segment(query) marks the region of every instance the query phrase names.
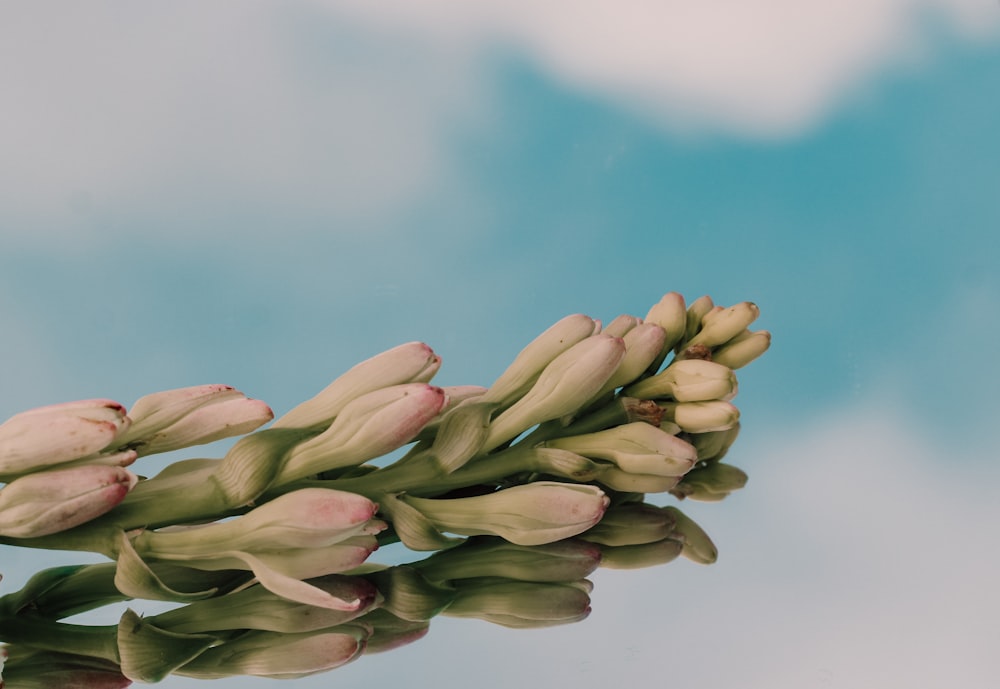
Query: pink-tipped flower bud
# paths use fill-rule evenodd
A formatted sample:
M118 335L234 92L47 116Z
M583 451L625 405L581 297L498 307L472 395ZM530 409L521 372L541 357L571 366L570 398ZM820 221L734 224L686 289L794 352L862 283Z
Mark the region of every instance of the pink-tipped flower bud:
M22 476L0 489L0 535L21 538L34 538L60 532L87 522L106 513L121 502L137 481L137 477L124 468L104 465L82 465L65 469L58 469Z

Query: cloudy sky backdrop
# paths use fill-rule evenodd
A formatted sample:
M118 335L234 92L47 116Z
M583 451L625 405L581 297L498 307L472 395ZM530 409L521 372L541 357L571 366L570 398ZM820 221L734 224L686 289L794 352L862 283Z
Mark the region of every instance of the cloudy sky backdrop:
M994 0L853 0L809 6L789 0L658 2L258 0L154 3L41 1L0 5L0 419L32 406L79 398L110 397L126 403L155 390L212 382L228 383L284 412L359 360L401 342L424 339L445 359L436 382L489 384L525 343L561 316L578 311L607 320L623 312L641 316L666 291L758 304L775 345L740 375L744 431L730 458L751 475L749 487L724 503L684 505L711 533L722 554L711 568L684 562L637 572L597 572L593 614L585 623L545 631L513 632L479 622L441 620L423 642L291 686L370 687L406 680L441 687L543 686L548 680L589 688L629 682L712 688L992 686L1000 610L995 426L1000 330L1000 5ZM1 548L5 591L19 586L35 567L58 561Z

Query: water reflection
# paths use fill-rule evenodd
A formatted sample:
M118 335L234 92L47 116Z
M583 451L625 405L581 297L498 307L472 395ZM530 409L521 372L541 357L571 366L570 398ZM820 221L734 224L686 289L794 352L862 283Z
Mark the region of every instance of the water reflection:
M332 670L363 655L388 651L425 637L436 615L478 619L512 628L537 628L583 621L590 612L592 583L586 578L599 567L628 569L663 565L682 555L701 563L714 560L714 549L708 536L678 509L625 499L609 508L604 521L579 537L537 546L516 545L495 536L472 537L457 546L396 567L369 564L352 574L333 574L308 581L342 599L360 601L355 610L334 610L287 600L258 584L249 573L237 570L204 572L169 563L154 563L150 566L163 581L179 586L195 581L214 591L210 597L184 602L166 611L142 617L130 606L116 625L84 625L64 619L126 600L115 585L115 563L66 566L39 571L21 590L0 597L0 623L8 655L4 675L8 688L71 686L74 682L90 687L124 687L134 681L157 682L172 674L206 679L242 675L295 678ZM189 595L179 592L176 598L181 602Z

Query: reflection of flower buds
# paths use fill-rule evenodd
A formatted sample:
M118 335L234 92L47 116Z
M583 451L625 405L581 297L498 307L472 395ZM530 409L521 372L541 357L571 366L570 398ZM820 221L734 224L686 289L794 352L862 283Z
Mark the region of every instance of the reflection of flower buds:
M105 399L93 399L45 406L17 414L0 425L0 480L9 478L92 455L107 447L130 424L124 407L116 402Z
M444 581L483 577L499 577L516 580L542 582L560 582L573 581L584 578L593 572L600 563L600 549L592 543L583 540L571 539L535 546L525 546L514 544L497 537L480 537L466 542L456 547L438 552L414 565L430 581Z
M688 439L697 450L699 461L717 461L723 458L739 434L740 424L736 423L727 429L689 434Z
M576 344L592 335L595 328L594 320L582 314L574 314L560 320L545 331L523 349L511 364L494 383L480 401L498 403L502 406L506 406L521 396L530 388L541 373L555 358Z
M683 544L675 540L665 539L657 542L635 545L613 546L605 546L601 548L602 556L601 567L613 569L635 569L664 564L674 560L680 555L683 549Z
M0 649L0 687L4 687L3 680L13 689L51 689L55 687L66 688L107 689L124 689L132 685L132 681L123 675L117 663L92 656L75 655L70 653L31 652L22 647L5 669L3 662L6 656L6 649Z
M511 628L536 628L576 622L585 619L590 613L589 587L565 583L546 583L502 580L489 578L462 580L456 583L457 593L454 601L444 612L444 616L480 619Z
M261 401L248 398L241 392L227 385L203 385L165 391L147 395L137 400L130 413L133 425L115 439L116 446L135 448L140 455L160 453L244 434L254 430L271 419L273 414L268 406Z
M700 401L719 399L729 400L736 394L737 384L735 375L731 369L715 362L698 359L677 360L659 374L642 380L626 388L624 392L628 396L652 399L670 398L679 402Z
M609 503L608 497L596 486L537 481L474 497L447 499L425 499L402 495L399 499L418 510L440 530L461 535L497 535L519 545L539 545L575 536L597 523L603 515Z
M689 471L697 459L694 447L678 437L668 434L657 427L643 422L635 422L589 434L554 439L544 442L545 446L567 450L590 458L610 460L625 472L666 476L681 476Z
M576 411L599 391L617 368L625 355L625 347L622 339L599 334L579 342L551 361L528 392L520 399L493 420L483 450L488 451L512 439L535 424L557 418Z
M753 332L748 332L731 340L713 352L713 361L735 370L748 364L760 356L769 348L771 341L770 331L762 330Z
M317 436L291 448L275 482L283 484L325 471L356 465L394 450L411 440L440 411L446 400L443 390L425 383L412 383L383 388L358 397L346 405L328 429Z
M700 564L710 564L716 561L718 553L714 544L706 532L693 520L676 507L668 506L662 509L671 515L675 521L674 532L674 537L682 543L682 554L689 559Z
M727 401L717 400L698 402L662 402L658 404L664 411L664 423L675 424L686 432L696 434L708 432L725 430L733 427L738 423L740 415L737 407Z
M746 473L734 466L717 462L713 462L690 471L671 492L678 498L690 498L694 500L711 502L721 500L734 491L744 487L748 479Z
M360 656L364 649L367 634L362 627L348 624L317 632L289 633L251 631L234 639L208 649L177 670L174 674L202 679L214 679L242 675L283 679L297 678L331 670L347 663Z
M328 424L353 400L368 393L387 387L410 383L427 383L441 366L441 360L428 345L418 342L410 342L393 348L359 363L336 379L326 388L311 399L297 406L275 422L273 428L310 428Z
M120 503L137 481L137 476L120 467L100 465L82 465L74 467L29 474L14 480L0 490L0 535L22 538L29 538L53 534L85 523L107 512Z
M671 535L674 529L675 521L672 515L654 506L641 503L627 503L610 508L600 522L581 536L585 540L602 545L613 546L635 545L660 541Z

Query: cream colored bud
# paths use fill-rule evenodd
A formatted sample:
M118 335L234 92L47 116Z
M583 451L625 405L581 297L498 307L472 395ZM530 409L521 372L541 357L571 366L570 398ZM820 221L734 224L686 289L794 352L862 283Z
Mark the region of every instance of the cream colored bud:
M598 392L615 372L625 355L625 348L623 339L599 334L580 341L551 361L528 392L519 400L493 420L483 451L489 451L512 439L534 425L575 412Z
M731 399L738 389L736 376L730 368L714 362L698 359L677 360L658 374L639 381L622 392L628 396L652 399L673 399L679 402L704 401L718 399Z
M710 564L716 561L718 554L716 547L706 532L693 520L676 507L668 506L661 508L675 520L674 537L682 543L682 554L689 559L700 564Z
M645 323L654 323L662 327L666 334L663 354L660 358L661 363L666 353L685 338L687 318L687 311L683 296L676 292L670 292L663 296L660 301L651 308L644 319Z
M582 314L574 314L560 320L549 328L524 348L479 401L486 402L494 402L504 406L511 404L528 390L552 361L567 350L593 334L596 326L594 320Z
M496 535L518 545L540 545L575 536L597 523L603 515L610 501L600 488L590 485L568 484L546 481L538 481L475 497L448 499L426 499L402 495L400 499L423 514L440 530L466 536L479 535Z
M726 366L734 370L745 366L763 354L771 345L771 335L769 331L762 330L747 333L747 335L730 341L717 349L713 353L713 361Z
M543 446L567 450L588 457L611 461L622 470L629 473L676 477L682 476L692 468L697 460L696 450L691 444L652 425L642 422L634 422L594 433L553 439L545 442Z
M65 469L57 469L25 475L0 488L0 535L18 538L33 538L60 532L85 523L108 512L120 503L139 480L134 474L118 466L96 465L84 465Z
M684 431L690 433L701 433L726 430L738 424L740 414L736 406L728 402L720 400L698 402L662 402L658 404L664 411L664 423L674 423Z
M643 322L642 319L626 314L621 314L601 329L601 332L617 337L623 337L631 330Z
M426 424L438 414L446 400L443 390L425 383L411 383L384 388L367 393L347 404L329 427L318 436L294 446L289 452L275 482L279 485L333 469L354 466L397 449L413 439Z
M701 328L683 344L684 348L699 344L709 347L714 347L724 344L744 331L759 315L759 308L751 302L742 302L733 306L715 311L710 312L703 317Z
M276 428L311 428L328 424L354 399L382 388L409 383L428 383L441 366L441 360L428 345L420 342L410 342L393 348L359 363L336 379L326 388L311 399L297 406L272 424Z
M674 347L678 349L683 349L686 342L690 341L701 328L703 319L707 314L711 312L716 308L712 299L707 295L703 295L692 302L688 307L686 314L685 335Z
M15 415L0 425L0 480L8 481L19 475L37 471L93 455L115 441L116 437L128 428L130 421L122 404L106 399L92 399L46 406L29 410Z

